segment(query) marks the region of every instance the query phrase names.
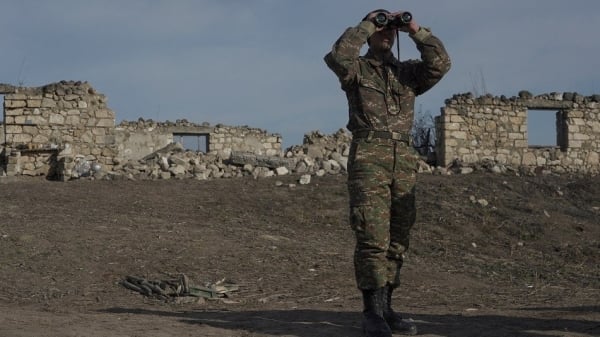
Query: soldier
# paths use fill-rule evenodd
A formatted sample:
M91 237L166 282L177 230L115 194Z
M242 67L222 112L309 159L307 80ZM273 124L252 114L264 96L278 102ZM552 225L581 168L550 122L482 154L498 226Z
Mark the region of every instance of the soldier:
M416 219L415 194L417 156L410 142L410 131L413 123L415 97L432 88L450 69L450 59L441 41L431 33L430 29L420 26L407 11L392 13L382 9L370 12L357 26L347 29L333 46L332 51L325 56L326 65L336 74L347 97L349 109L349 120L347 126L353 135L348 166L348 187L350 199L350 224L356 236L354 263L357 286L362 292L364 306L362 324L365 335L369 337L391 336L392 332L412 335L417 333L416 325L393 311L391 305L392 291L400 285L399 276L403 261L403 254L408 249L410 230ZM391 50L399 31L407 32L421 54L421 60L398 61ZM358 55L365 42L370 47L364 56Z

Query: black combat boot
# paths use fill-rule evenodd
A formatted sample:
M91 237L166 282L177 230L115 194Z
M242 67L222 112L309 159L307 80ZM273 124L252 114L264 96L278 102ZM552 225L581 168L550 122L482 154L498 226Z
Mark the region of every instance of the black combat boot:
M385 287L374 290L362 290L364 307L362 325L365 337L392 337L392 332L383 317L383 313L385 302Z
M385 295L384 293L384 307L383 316L385 320L390 328L392 332L405 335L417 335L417 328L415 324L411 320L403 319L400 314L394 312L392 308L392 293L394 288L389 285L384 288Z

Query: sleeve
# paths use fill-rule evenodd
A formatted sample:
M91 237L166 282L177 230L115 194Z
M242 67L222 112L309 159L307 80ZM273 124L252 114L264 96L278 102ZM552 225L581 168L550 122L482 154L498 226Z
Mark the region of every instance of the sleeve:
M358 26L347 29L335 43L332 49L324 58L326 64L337 76L344 89L351 85L357 77L358 69L358 61L361 49L371 35L375 32L376 28L372 22L368 21L362 21Z
M414 63L415 67L413 73L419 86L415 89L417 96L427 91L440 81L445 74L450 70L451 64L450 58L442 42L435 36L431 32L428 28L421 27L418 32L410 36L415 43L421 55L421 62Z

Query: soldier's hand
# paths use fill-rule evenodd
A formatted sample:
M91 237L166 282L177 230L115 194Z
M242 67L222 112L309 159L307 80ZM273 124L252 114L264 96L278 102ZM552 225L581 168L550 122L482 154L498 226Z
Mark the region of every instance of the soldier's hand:
M412 35L418 32L420 28L420 25L413 20L409 23L409 24L403 27L402 26L402 31L406 32Z
M377 24L375 18L378 14L382 13L386 15L390 15L388 13L380 11L373 11L369 13L365 18L366 21L369 21L375 24L376 30L378 32L388 28L389 27L383 26L381 26Z
M419 31L420 27L420 25L415 21L413 16L413 18L408 24L398 27L397 30L411 34L414 34ZM406 13L403 11L399 11L391 14L391 16L400 16L404 13Z

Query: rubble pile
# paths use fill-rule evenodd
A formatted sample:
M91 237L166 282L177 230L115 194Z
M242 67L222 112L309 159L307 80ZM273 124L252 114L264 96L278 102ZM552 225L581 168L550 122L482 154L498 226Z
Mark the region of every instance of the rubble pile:
M305 135L302 145L298 145L288 148L282 156L257 155L252 153L234 152L228 157L224 157L218 154L198 152L185 150L181 143L173 143L139 160L129 160L122 162L117 161L110 171L105 171L92 163L87 163L84 157L76 158L79 164L75 166L77 169L70 178L90 177L98 179L120 179L143 180L170 179L195 179L202 180L251 176L255 178L263 178L293 174L305 176L323 176L329 174L340 174L346 172L351 138L351 133L341 129L331 135L326 135L316 130ZM311 181L305 177L302 181Z

